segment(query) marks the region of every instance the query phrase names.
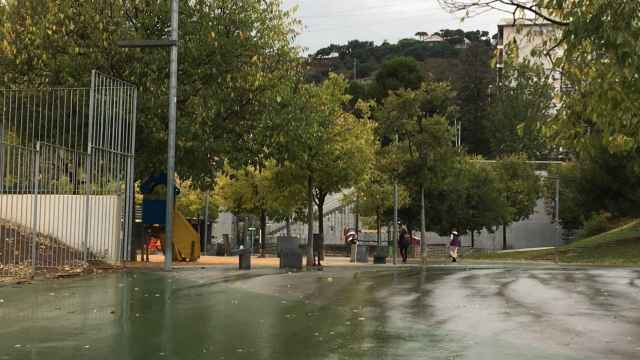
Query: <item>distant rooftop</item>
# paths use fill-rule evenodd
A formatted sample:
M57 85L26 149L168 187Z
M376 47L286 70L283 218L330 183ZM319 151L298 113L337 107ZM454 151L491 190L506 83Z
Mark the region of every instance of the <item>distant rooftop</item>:
M335 52L333 52L328 55L317 55L316 58L319 59L332 59L339 58L339 53Z
M429 36L424 39L425 42L444 42L445 40L444 38L438 35L434 34Z
M551 23L541 18L523 18L515 19L515 23L513 18L504 18L500 20L498 25L499 27L519 25L520 26L537 26L552 25Z

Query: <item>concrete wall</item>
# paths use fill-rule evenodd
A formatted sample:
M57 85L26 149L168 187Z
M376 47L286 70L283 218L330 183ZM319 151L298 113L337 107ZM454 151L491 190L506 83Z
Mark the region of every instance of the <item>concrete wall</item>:
M343 244L342 237L342 232L345 227L354 227L355 223L355 218L351 207L343 207L341 202L342 194L330 194L325 201L324 213L325 212L324 222L325 244ZM222 241L223 234L229 234L233 245L235 244L233 222L234 217L231 213L222 212L214 224L213 235L215 241ZM276 236L286 236L285 223L269 222L267 227L268 241L275 241ZM299 237L305 243L307 236L307 225L302 223L292 223L290 226L292 236ZM318 228L318 223L314 220L314 231L317 232Z
M562 245L562 240L556 226L551 219L546 213L543 199L539 200L532 216L528 219L513 224L507 227L507 245L509 249L516 249L553 246ZM502 250L503 234L502 227L499 227L495 233L490 233L486 231L475 235L475 247L490 250ZM434 233L427 233L427 240L429 244L441 244L449 242L449 236L442 237ZM463 246L471 246L471 237L469 233L462 236Z
M546 214L544 202L541 198L538 202L533 214L529 219L515 223L507 227L507 243L509 248L514 249L537 247L555 246L563 243L550 216ZM340 201L342 194L332 194L327 200L325 207L325 218L324 222L325 244L343 244L342 231L345 227L355 227L355 217L350 206L345 209ZM483 232L475 235L475 247L492 250L500 250L502 246L502 229L500 226L495 233ZM221 241L223 234L229 234L234 244L233 217L230 213L221 213L214 227L214 232L215 241ZM302 223L292 223L291 228L291 235L301 239L302 243L306 243L307 233L307 225ZM268 241L278 236L284 236L286 232L283 223L270 223L266 230L270 234ZM448 237L441 237L435 233L427 233L427 243L432 244L442 244L450 242ZM372 241L376 239L375 229L363 229L362 237ZM463 235L463 246L471 246L471 235ZM387 241L387 228L382 228L382 240ZM317 233L318 225L316 220L313 228ZM419 230L413 235L419 238Z
M85 239L86 203L86 197L82 195L38 195L37 225L36 230L40 233L54 238L75 249L81 250L85 241L90 252L94 254L94 258L112 262L119 260L122 241L122 200L117 196L90 196L89 231ZM30 229L33 229L33 215L34 195L0 195L0 218L10 222L18 224Z

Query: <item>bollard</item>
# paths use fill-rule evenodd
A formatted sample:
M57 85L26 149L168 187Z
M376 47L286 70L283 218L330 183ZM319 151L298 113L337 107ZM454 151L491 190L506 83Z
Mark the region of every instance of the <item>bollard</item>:
M239 257L239 270L251 270L251 255L252 249L250 248L242 248L235 250L232 252L235 256L236 253Z
M378 246L374 255L374 264L386 264L386 261L388 250L381 246Z
M251 270L251 252L250 250L248 251L244 251L239 253L239 270Z

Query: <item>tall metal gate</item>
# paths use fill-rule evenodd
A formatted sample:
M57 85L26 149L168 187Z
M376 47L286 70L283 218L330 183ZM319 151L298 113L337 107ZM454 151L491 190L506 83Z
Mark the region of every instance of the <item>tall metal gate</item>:
M40 270L81 267L91 261L114 263L129 259L134 203L134 156L137 89L132 84L92 71L91 88L21 89L0 89L0 115L2 120L0 137L0 276L11 276L31 273Z

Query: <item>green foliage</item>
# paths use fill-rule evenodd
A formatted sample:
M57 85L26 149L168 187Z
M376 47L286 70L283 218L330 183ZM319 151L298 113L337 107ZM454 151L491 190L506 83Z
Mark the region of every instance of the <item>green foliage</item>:
M501 83L497 89L491 104L488 116L488 123L491 133L487 138L490 144L490 157L499 157L514 154L526 154L531 160L547 160L553 157L554 153L544 136L543 129L551 119L554 106L553 99L553 89L550 79L542 65L533 65L526 61L517 63L507 62L503 71Z
M635 217L640 216L640 209L638 205L640 201L640 151L626 154L620 153L611 153L606 146L593 144L590 153L583 152L577 160L578 168L578 175L580 179L580 192L585 198L584 206L589 211L596 211L603 210L609 212L618 217Z
M410 205L401 212L401 217L412 227L419 218L421 203L421 188L425 188L427 204L436 204L435 193L441 190L448 174L447 167L452 159L459 155L453 144L453 136L450 125L457 112L454 99L455 94L448 83L425 82L416 90L403 89L391 92L385 99L382 107L376 111L375 117L379 124L378 130L385 146L382 150L388 152L389 161L385 165L387 173L393 176L410 190ZM397 134L398 141L393 141Z
M355 186L352 192L351 192L343 198L343 204L356 204L356 210L360 216L375 218L376 225L393 221L388 216L384 218L384 214L390 213L393 207L394 185L394 179L393 172L389 171L394 154L383 149L378 144L376 149L374 162L370 170L363 181ZM403 207L407 206L409 201L409 195L406 187L401 184L398 187L398 206Z
M564 93L562 97L563 104L557 122L550 129L562 143L580 151L588 148L594 138L598 138L610 151L623 153L637 149L640 142L640 122L638 118L640 111L640 79L637 75L640 68L640 55L637 46L640 35L640 2L633 0L617 0L614 7L611 1L604 0L582 1L556 0L544 0L541 5L548 8L556 9L552 14L568 23L560 38L565 53L558 58L555 65L563 71L564 80L571 90Z
M181 192L176 198L176 207L186 218L204 218L205 204L207 193L194 187L193 184L187 181L181 181L179 185ZM218 217L219 208L214 195L211 191L209 194L209 204L208 217L209 221L214 220Z
M271 123L282 105L279 100L302 70L298 49L292 44L299 24L289 11L282 10L280 0L216 1L182 1L180 11L179 74L177 140L177 172L182 179L190 179L199 185L210 183L225 157L235 164L258 163L269 157L265 152L269 149ZM139 90L137 127L136 171L140 179L165 167L166 160L167 76L168 61L167 52L161 49L119 49L115 42L125 39L166 39L169 25L169 2L156 0L75 1L71 0L25 0L0 2L0 63L3 71L0 75L0 87L87 86L91 68L136 83Z
M496 172L492 167L486 164L477 162L475 158L467 158L458 156L448 160L445 166L440 167L437 172L433 172L426 188L427 206L427 211L429 218L430 229L443 235L450 233L451 229L456 229L462 233L485 230L493 232L497 226L501 224L508 211L507 205L499 184Z
M584 222L585 216L588 216L590 210L584 207L583 199L585 194L580 191L580 184L582 180L578 172L577 164L572 162L561 165L551 167L548 172L549 176L543 184L543 192L548 215L555 218L556 204L556 179L559 179L560 215L560 223L563 229L570 230L579 230Z
M507 210L503 219L503 223L507 225L511 223L527 219L532 215L542 190L541 182L536 174L532 165L526 162L527 158L521 155L513 155L501 159L495 164L495 168L500 190L507 205Z
M256 203L254 200L254 195L256 191L255 177L251 169L234 170L227 167L223 174L219 175L216 180L216 186L214 194L214 198L216 202L222 209L235 215L250 213L254 211L256 207Z
M323 206L327 195L355 185L361 181L369 170L373 159L374 137L374 124L366 115L362 120L345 111L350 97L346 95L347 83L343 77L333 74L322 84L306 84L293 89L294 95L288 98L290 102L287 114L279 119L280 132L276 136L277 151L273 152L278 163L291 168L299 175L298 185L307 185L307 222L311 224L313 217L313 202L318 207L319 233L323 234ZM307 248L307 265L314 263L312 247ZM308 245L313 245L313 239L309 235ZM365 107L362 112L367 114L369 110ZM324 258L321 251L320 258Z
M398 144L389 144L402 158L398 160L401 165L398 175L401 182L418 184L426 180L430 171L429 167L445 160L453 151L453 135L449 126L457 113L457 108L454 101L455 94L448 83L430 82L425 82L416 90L399 90L391 93L385 98L383 106L377 111L375 117L379 124L379 135L390 143L397 133L399 140Z
M328 80L319 85L309 84L301 86L297 95L293 97L288 116L282 118L281 129L288 129L278 137L280 149L276 159L297 169L303 175L303 183L309 175L311 176L317 189L325 193L331 193L355 185L368 170L373 158L373 133L374 125L368 118L359 119L343 110L350 98L346 94L347 82L341 76L331 75Z
M297 208L301 207L304 202L304 187L295 182L300 177L291 172L296 169L276 167L275 161L268 161L264 168L258 169L251 167L247 167L240 169L233 169L227 166L224 173L217 178L214 197L223 209L237 215L247 215L260 216L263 209L270 218L281 220L291 217Z
M310 57L314 58L326 56L332 53L339 53L339 58L332 65L330 70L351 79L353 72L354 59L357 63L357 73L359 79L372 77L379 71L382 64L390 59L398 57L409 57L421 62L427 62L431 60L443 60L449 63L454 62L465 50L455 47L463 44L465 38L470 41L486 47L492 46L487 31L469 31L444 29L435 34L445 37L446 41L442 43L427 43L418 39L425 39L429 35L424 32L416 32L417 39L408 38L399 40L395 45L385 41L381 45L376 45L371 41L352 40L343 45L333 44L319 50ZM325 66L312 66L308 73L308 78L318 83L327 78L328 72Z
M460 55L460 64L453 74L453 85L457 93L457 100L460 108L459 119L462 125L462 142L469 153L491 156L489 146L495 130L490 121L491 117L489 111L490 89L495 83L495 74L490 65L493 49L484 43L474 42Z
M582 239L590 237L607 232L616 228L616 224L614 224L613 219L611 214L604 212L600 212L592 215L588 220L584 222L583 228L579 231L578 235L578 239Z
M398 57L387 61L382 65L380 71L375 75L375 80L378 90L378 98L381 99L387 96L389 92L402 89L413 90L419 88L424 79L424 75L417 61L412 58L406 57Z
M560 177L560 220L565 229L580 229L585 220L600 212L606 212L612 214L614 218L635 217L640 216L640 212L637 205L640 201L640 169L638 165L640 161L640 153L636 152L627 154L611 153L605 144L590 143L590 150L581 152L576 160L563 166L551 168L550 175ZM555 184L549 183L545 187L545 194L550 214L553 207L553 200L555 196Z
M270 161L263 173L263 180L264 184L262 191L265 198L265 204L269 218L278 221L283 221L294 218L296 214L300 213L304 206L305 200L305 188L303 183L300 183L301 175L298 170L289 165L277 167L275 162Z

